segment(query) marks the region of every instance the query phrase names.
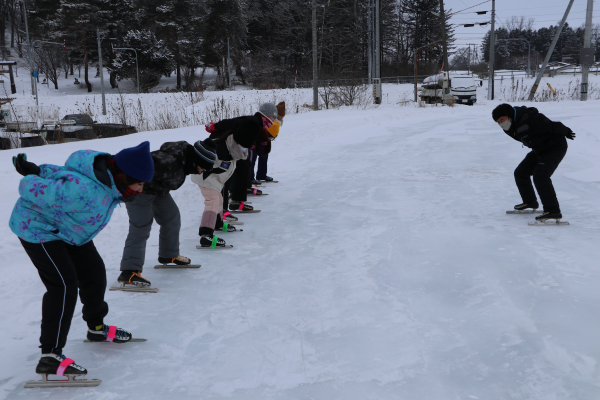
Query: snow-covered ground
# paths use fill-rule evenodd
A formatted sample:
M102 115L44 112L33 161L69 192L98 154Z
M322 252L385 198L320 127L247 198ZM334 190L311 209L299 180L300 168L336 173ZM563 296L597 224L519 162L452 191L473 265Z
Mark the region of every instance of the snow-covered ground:
M78 306L64 353L89 370L88 377L104 380L98 388L23 389L25 381L36 378L42 282L8 225L8 217L17 197L18 175L10 163L17 150L0 151L0 237L0 322L0 399L267 399L512 399L535 400L596 399L600 397L599 293L600 225L600 140L596 131L600 101L534 103L540 111L572 128L578 135L553 178L564 216L571 226L529 227L530 216L504 214L520 201L511 173L527 151L505 135L490 117L496 102L485 101L485 85L475 106L438 107L395 104L412 89L406 85L384 85L389 101L377 108L362 110L354 108L289 114L270 155L269 173L281 182L263 188L270 195L250 199L261 214L241 215L244 232L222 234L235 249L213 253L194 249L203 205L199 189L189 181L173 195L182 212L181 252L203 267L198 270L155 270L159 227L152 228L144 274L160 292L156 294L105 293L111 310L105 322L126 328L149 342L120 345L82 343L87 329ZM165 141L203 139L206 135L201 127L144 132L124 137L26 149L29 161L62 164L71 152L87 147L113 153L148 139L154 151ZM115 285L128 224L125 207L118 207L109 226L94 240L106 264L109 285ZM70 108L79 96L55 96L50 102ZM275 92L277 100L286 100L286 92Z

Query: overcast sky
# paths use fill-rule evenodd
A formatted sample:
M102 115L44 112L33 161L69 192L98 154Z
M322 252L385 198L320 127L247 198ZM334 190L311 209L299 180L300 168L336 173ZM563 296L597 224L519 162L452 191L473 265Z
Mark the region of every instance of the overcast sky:
M496 0L496 27L512 16L522 16L535 19L534 28L545 27L558 24L563 16L569 1L565 0ZM455 33L457 47L463 47L470 43L475 43L479 46L484 36L489 30L489 25L481 27L477 25L473 27L467 28L460 26L456 27ZM491 11L492 3L488 1L451 17L450 23L461 24L489 21L491 13L477 16L476 11ZM575 0L568 17L567 22L575 28L585 23L587 0ZM451 9L454 13L476 5L486 0L445 0L445 10ZM594 1L593 23L600 23L600 5L599 1Z

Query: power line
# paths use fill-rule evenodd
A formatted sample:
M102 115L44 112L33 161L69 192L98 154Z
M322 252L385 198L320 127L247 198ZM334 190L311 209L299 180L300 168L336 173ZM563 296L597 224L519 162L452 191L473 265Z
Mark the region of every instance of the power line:
M453 13L447 15L447 17L457 14L462 13L462 12L475 7L480 6L478 5L484 4L491 1L492 0L487 0L485 1L475 5Z

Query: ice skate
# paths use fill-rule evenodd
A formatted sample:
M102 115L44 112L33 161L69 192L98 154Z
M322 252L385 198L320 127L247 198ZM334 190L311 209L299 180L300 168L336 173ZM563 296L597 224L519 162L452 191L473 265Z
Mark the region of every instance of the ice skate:
M42 355L36 368L36 373L42 375L43 380L39 381L32 380L27 382L24 386L26 388L40 388L63 387L83 387L98 386L102 381L100 380L74 379L80 377L84 377L87 373L86 369L78 365L72 360L63 355L58 355L50 353ZM48 375L66 376L69 380L49 380Z
M200 245L197 246L197 249L223 249L232 248L232 245L226 245L226 241L213 235L203 235L200 240Z
M220 231L229 233L238 231L242 233L243 229L236 229L236 227L231 224L227 222L225 222L220 226L218 226L214 229L216 230L220 230Z
M168 258L158 257L158 261L162 265L157 265L153 268L158 269L166 269L189 268L200 268L202 265L197 265L191 264L191 259L180 255L173 258Z
M528 224L532 226L541 225L569 225L569 222L565 221L561 221L563 215L559 212L545 212L541 215L535 217L535 222L531 222Z
M223 220L227 222L236 222L238 221L238 217L235 216L230 213L229 211L225 210L224 211L223 216Z
M150 288L150 282L141 276L141 272L139 271L127 270L129 271L122 271L121 275L119 276L118 281L122 286L116 286L110 287L109 291L143 292L155 293L159 291L157 288ZM126 286L131 285L133 286Z
M536 209L540 206L539 205L536 201L535 203L522 203L514 206L514 210L511 210L505 212L508 214L531 214L542 213L542 211Z
M127 270L129 271L122 271L117 281L123 285L130 284L128 285L133 285L140 288L149 287L151 286L151 282L141 276L141 271ZM159 261L160 263L160 258Z
M242 213L246 212L246 213L255 211L253 207L249 205L248 205L244 202L233 202L229 204L229 209L231 213Z
M276 181L271 177L267 176L266 175L264 180L259 179L258 181L262 183L278 183L278 181Z
M260 190L255 188L249 188L247 189L248 195L258 196L269 195L265 193L264 193Z
M105 324L98 326L96 330L88 329L87 335L87 339L91 342L105 342L122 343L129 342L132 338L132 334L124 329L113 326L109 326Z

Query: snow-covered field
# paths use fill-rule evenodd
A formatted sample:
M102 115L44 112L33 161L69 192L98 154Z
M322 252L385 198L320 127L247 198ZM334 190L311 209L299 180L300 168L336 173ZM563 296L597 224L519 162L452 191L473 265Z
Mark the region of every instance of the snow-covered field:
M0 151L0 235L0 322L0 399L358 399L464 400L475 399L579 400L600 398L599 292L600 226L600 141L597 131L600 101L534 103L540 111L572 128L578 135L553 178L568 226L529 227L530 216L504 214L520 201L511 173L527 151L505 135L490 117L496 102L486 102L484 85L475 106L437 107L394 104L404 93L386 84L390 100L378 108L363 110L353 108L288 115L269 160L270 174L280 181L263 189L271 195L250 199L261 214L241 216L244 232L223 235L235 249L213 253L194 249L203 205L199 189L189 181L173 195L182 213L181 252L203 267L198 270L155 270L159 227L153 227L144 274L160 292L156 294L105 293L111 310L105 322L122 326L149 342L123 345L83 344L86 328L79 305L64 352L104 382L97 388L23 389L25 381L36 378L41 297L45 290L32 264L7 225L20 178L10 162L18 150ZM113 153L148 139L154 151L165 141L203 139L206 135L202 126L140 133L124 137L25 149L32 162L62 164L71 152L86 147ZM109 284L115 285L128 223L125 207L119 207L95 242L106 263ZM55 96L54 103L69 108L79 96ZM286 92L276 92L277 100L286 100Z

